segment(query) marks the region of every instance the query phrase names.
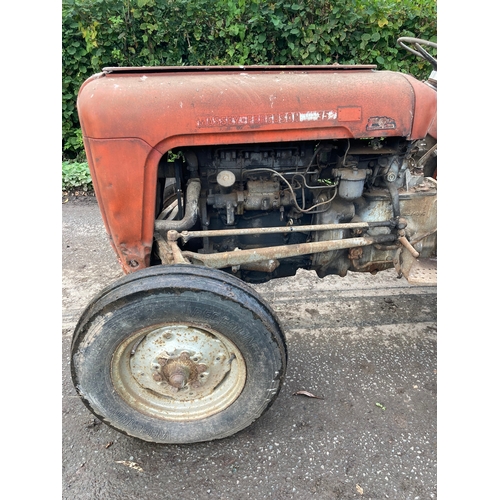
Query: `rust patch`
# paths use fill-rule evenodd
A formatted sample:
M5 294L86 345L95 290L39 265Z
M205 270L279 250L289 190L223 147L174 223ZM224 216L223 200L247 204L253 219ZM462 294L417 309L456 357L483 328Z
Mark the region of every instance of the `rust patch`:
M396 122L393 118L387 117L369 117L366 129L367 131L384 130L389 130L396 129Z
M351 260L356 260L361 259L361 258L363 254L363 248L361 247L357 248L352 248L349 250L348 257Z

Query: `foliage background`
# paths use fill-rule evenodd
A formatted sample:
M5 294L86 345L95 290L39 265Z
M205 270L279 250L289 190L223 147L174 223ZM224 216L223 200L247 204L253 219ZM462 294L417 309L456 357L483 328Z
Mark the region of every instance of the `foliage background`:
M81 84L89 77L107 66L182 65L321 64L377 64L380 69L406 72L423 79L429 74L429 65L398 47L395 40L402 35L437 41L437 0L64 0L62 11L62 120L63 160L84 161L84 153L76 106L76 97Z

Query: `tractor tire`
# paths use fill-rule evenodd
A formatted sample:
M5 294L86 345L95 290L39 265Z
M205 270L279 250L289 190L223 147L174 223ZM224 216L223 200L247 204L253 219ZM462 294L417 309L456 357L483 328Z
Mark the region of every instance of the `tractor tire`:
M82 315L73 335L71 362L72 379L77 392L89 410L101 420L122 433L144 441L165 444L180 444L209 441L230 436L247 427L264 413L276 399L284 379L287 361L286 343L279 321L267 303L246 283L222 271L191 265L152 266L124 277L106 288L92 300Z

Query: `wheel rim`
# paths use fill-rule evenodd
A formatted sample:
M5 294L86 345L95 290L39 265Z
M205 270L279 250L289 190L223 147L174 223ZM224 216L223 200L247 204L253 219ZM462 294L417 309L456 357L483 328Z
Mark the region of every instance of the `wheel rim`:
M116 390L130 406L146 415L166 420L185 421L201 419L220 412L232 404L240 394L245 384L246 376L246 368L244 360L238 348L225 336L208 328L185 324L164 324L139 331L122 342L115 351L111 364L111 379Z

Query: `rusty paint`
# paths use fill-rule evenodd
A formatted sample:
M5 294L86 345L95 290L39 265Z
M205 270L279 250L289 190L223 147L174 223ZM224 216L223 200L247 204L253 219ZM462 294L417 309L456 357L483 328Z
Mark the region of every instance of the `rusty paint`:
M205 265L212 268L220 269L233 266L244 265L265 261L273 258L277 260L301 255L305 255L371 245L377 242L390 241L394 241L397 237L394 235L383 235L374 237L364 237L350 238L338 240L330 240L297 244L268 247L244 250L239 250L210 254L200 254L187 251L182 253L183 257L190 259L195 263L200 262Z
M355 247L357 248L352 248L349 250L348 257L351 260L357 260L361 259L362 255L363 255L363 251L362 247Z
M331 66L180 68L107 68L101 73L90 77L82 86L78 95L77 106L89 165L102 217L112 245L126 274L149 266L153 237L158 163L163 154L176 147L230 144L359 138L367 137L367 122L357 117L390 117L391 125L369 131L371 137L401 136L409 139L422 138L428 133L436 137L436 92L427 85L408 75L388 71L376 72L373 66Z
M379 116L375 117L371 117L368 119L368 123L366 127L366 131L390 130L396 129L397 125L395 119L389 117L383 116Z
M192 360L187 352L183 352L179 356L168 359L160 371L161 372L154 375L159 375L159 381L164 380L170 385L179 390L188 384L194 385L198 380L199 375L207 369L206 365L197 363ZM154 379L158 381L158 377Z
M300 232L305 233L319 231L345 229L350 229L354 230L367 229L374 227L393 227L392 221L369 221L371 222L341 223L294 226L272 227L232 229L197 231L183 231L180 233L174 230L168 231L167 237L171 242L180 238L185 243L194 238L203 238L218 237L271 234L282 233L293 233Z
M375 274L380 271L393 267L393 260L375 261L368 262L362 265L358 264L355 259L352 261L353 269L357 271L368 272Z
M177 264L189 263L185 258L176 242L174 241L169 240L168 243L168 247L169 245L171 251L174 263Z
M205 418L222 410L234 402L245 385L246 375L246 367L242 355L234 343L218 332L189 324L165 324L150 327L140 333L141 341L134 356L130 356L130 348L137 341L137 335L129 337L119 346L114 355L111 368L111 375L115 389L127 403L149 416L169 421L187 421Z
M398 241L410 252L413 257L418 258L420 253L416 251L414 247L410 244L406 236L402 236L398 238Z
M162 264L168 265L170 264L174 264L175 262L172 250L169 244L163 237L160 233L155 233L155 239L158 245L158 250Z
M250 271L256 271L260 272L271 273L279 267L280 263L277 259L271 259L266 261L243 264L239 268Z

